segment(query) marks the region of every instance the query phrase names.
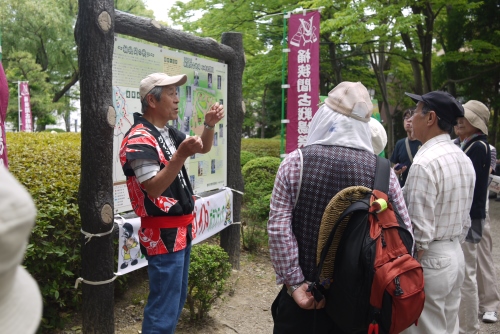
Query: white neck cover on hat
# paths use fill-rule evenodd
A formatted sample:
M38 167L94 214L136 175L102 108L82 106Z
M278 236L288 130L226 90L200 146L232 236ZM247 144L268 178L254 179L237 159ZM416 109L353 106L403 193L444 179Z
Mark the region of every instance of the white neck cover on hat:
M325 104L323 104L314 116L310 124L308 138L305 146L314 145L331 145L347 147L364 150L373 153L373 148L371 142L371 131L368 123L357 120L334 111Z

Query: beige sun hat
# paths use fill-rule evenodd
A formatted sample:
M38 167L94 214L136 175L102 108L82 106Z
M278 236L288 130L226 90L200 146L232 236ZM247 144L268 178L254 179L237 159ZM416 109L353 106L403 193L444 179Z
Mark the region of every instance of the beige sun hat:
M35 221L36 211L33 201L28 193L7 170L4 166L0 164L0 333L24 333L31 334L37 332L42 315L42 298L37 284L27 271L21 266L30 233Z
M464 109L464 116L469 122L472 126L480 130L487 135L488 133L488 123L490 115L490 112L486 106L482 102L475 100L471 100L463 105Z
M184 74L174 76L170 76L164 73L153 73L144 78L140 83L140 95L141 101L155 86L167 86L171 85L180 86L186 83L188 77Z
M328 93L328 96L325 100L325 104L334 111L363 122L368 123L373 111L373 105L367 89L361 82L349 82L345 81L340 83Z

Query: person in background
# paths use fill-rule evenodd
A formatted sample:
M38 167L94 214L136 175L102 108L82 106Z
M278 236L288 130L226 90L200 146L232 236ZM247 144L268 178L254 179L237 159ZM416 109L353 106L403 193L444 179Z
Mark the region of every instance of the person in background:
M488 188L488 182L491 160L491 152L487 141L488 127L488 121L490 116L490 112L484 104L475 100L471 100L463 105L464 111L464 117L458 119L458 123L457 127L460 134L464 139L461 141L460 146L463 151L472 162L475 172L476 177L472 205L470 210L471 226L469 230L465 241L462 245L462 249L465 257L465 279L461 289L461 300L459 313L460 329L460 333L479 333L479 327L478 313L479 303L477 277L477 247L481 240L486 216L486 204Z
M179 318L187 296L187 285L191 245L195 236L193 211L194 207L193 191L184 164L187 159L194 154L209 152L212 146L215 125L224 117L224 108L216 102L206 113L203 132L200 137L196 136L189 137L175 128L167 125L167 122L178 118L178 108L179 100L176 87L184 84L187 80L186 75L169 76L163 73L155 73L149 75L140 82L140 94L143 114L135 113L133 126L126 134L120 147L120 161L127 180L127 186L132 206L135 212L141 219L141 226L138 232L141 251L148 259L149 294L147 304L144 310L143 333L174 333Z
M341 333L325 312L325 300L316 302L306 282L314 279L316 252L321 219L328 202L339 191L350 186L364 186L372 189L374 184L376 157L372 145L372 134L370 130L369 122L373 107L368 91L360 82L342 82L333 89L312 119L305 147L291 152L282 162L277 173L271 199L268 227L270 257L276 273L276 283L284 285L271 307L274 324L274 333L312 333L314 325L317 334L332 333ZM391 171L390 175L389 198L410 231L411 225L396 175ZM304 159L301 169L301 154Z
M399 178L401 187L404 187L408 174L410 168L414 157L421 146L421 142L417 139L413 137L412 132L412 126L411 115L412 109L406 109L403 114L403 118L404 128L407 134L407 137L397 141L393 152L389 160L396 165L394 169L396 174Z
M475 179L474 168L471 161L451 140L450 135L453 125L457 124L457 118L464 116L464 108L449 94L438 90L421 95L405 93L418 105L412 113L411 121L413 131L411 135L423 144L415 156L404 187L403 192L413 227L418 260L423 267L425 283L425 304L417 326L413 325L403 332L404 334L457 333L459 329L458 314L461 296L460 288L464 282L465 268L464 257L460 242L464 240L470 227L470 209L472 204Z
M481 240L477 246L477 283L479 303L479 314L484 323L493 323L498 321L498 311L500 304L500 295L497 284L496 270L494 265L494 261L492 255L492 250L493 246L491 234L489 211L489 200L487 196L486 201L486 213L484 226ZM460 147L460 143L467 139L461 129L458 125L454 127L454 131L457 137L453 142ZM494 172L496 165L496 148L489 144L491 153L490 173Z
M31 231L35 223L36 209L31 197L18 181L10 174L6 167L0 164L0 333L20 333L33 334L37 332L42 315L42 297L37 283L21 265Z

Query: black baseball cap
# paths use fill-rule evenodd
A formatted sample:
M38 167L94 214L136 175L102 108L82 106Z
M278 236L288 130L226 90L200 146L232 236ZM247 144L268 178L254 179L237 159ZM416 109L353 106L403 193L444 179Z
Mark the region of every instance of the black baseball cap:
M408 93L404 94L408 96L416 103L420 101L425 103L428 107L438 115L438 117L447 121L453 125L457 125L457 118L464 117L464 110L462 105L450 94L446 92L440 91L433 91L423 95L419 95Z

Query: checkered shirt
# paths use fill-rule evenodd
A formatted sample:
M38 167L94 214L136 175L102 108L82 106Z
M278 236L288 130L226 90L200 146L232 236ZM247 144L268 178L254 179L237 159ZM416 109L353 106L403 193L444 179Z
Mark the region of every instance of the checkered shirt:
M459 237L463 241L470 226L470 218L469 213L472 203L475 180L475 173L472 163L462 150L455 145L447 134L442 134L427 141L420 149L414 158L403 192L413 226L417 250L427 250L430 241L452 239Z

